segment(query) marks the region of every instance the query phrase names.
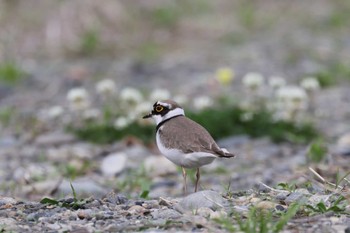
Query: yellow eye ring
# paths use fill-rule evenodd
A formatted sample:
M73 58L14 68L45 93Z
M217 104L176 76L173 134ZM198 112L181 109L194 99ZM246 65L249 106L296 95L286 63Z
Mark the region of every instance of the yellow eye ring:
M161 112L164 108L162 106L158 105L158 107L157 105L155 109L156 111L157 112Z

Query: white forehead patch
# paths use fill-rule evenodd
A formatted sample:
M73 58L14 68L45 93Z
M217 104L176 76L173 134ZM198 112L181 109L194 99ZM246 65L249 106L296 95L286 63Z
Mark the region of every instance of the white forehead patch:
M157 101L157 104L164 106L170 109L171 109L172 105L168 103L160 102L162 101Z

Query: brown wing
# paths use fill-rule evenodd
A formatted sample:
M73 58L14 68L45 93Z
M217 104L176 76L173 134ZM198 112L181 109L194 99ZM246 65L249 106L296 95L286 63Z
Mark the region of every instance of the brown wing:
M174 121L170 120L163 125L167 127L160 129L159 134L162 141L165 147L170 148L180 148L184 153L201 152L205 152L217 155L219 157L233 157L224 152L216 143L207 130L197 123L193 121L188 118L182 116L177 118Z

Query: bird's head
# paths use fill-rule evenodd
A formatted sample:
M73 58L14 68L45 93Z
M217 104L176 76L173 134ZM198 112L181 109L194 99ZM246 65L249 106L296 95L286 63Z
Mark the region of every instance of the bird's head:
M184 111L175 101L169 100L165 100L163 101L157 101L153 106L153 108L150 113L142 117L145 119L147 118L151 118L155 119L156 123L157 124L165 120L175 116L184 115Z

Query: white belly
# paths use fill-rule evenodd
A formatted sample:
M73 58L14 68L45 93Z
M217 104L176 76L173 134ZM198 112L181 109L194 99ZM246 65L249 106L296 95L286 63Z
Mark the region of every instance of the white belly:
M211 163L217 156L214 155L209 153L201 152L197 152L186 154L179 150L166 148L161 142L158 132L157 132L156 136L156 140L158 148L163 155L168 159L174 163L180 166L187 168L197 168Z

